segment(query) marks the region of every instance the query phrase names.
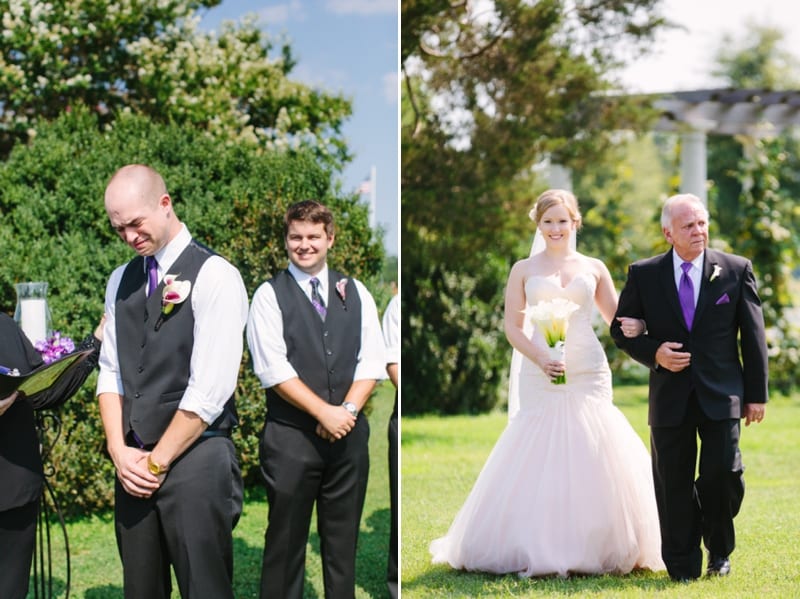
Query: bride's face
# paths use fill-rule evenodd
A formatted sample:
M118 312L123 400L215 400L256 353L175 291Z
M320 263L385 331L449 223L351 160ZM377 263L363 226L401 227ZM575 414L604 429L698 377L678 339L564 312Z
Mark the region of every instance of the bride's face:
M567 246L569 243L569 237L573 234L575 227L575 223L566 207L561 204L556 204L545 211L537 225L543 236L547 246Z

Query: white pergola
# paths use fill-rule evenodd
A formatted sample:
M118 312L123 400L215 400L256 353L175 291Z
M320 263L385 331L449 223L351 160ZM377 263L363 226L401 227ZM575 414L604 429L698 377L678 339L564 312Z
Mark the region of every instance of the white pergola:
M660 94L654 102L655 107L661 111L655 130L677 132L681 137L681 192L696 194L706 203L707 164L706 141L708 134L740 135L756 139L775 135L787 128L800 125L800 91L785 91L779 92L763 89L709 89Z

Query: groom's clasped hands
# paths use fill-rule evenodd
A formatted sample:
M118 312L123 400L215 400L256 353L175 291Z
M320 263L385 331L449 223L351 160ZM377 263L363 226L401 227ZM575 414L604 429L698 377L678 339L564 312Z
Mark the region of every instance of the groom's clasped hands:
M343 438L352 430L356 423L356 418L351 413L339 406L327 405L321 414L315 431L318 436L332 443Z

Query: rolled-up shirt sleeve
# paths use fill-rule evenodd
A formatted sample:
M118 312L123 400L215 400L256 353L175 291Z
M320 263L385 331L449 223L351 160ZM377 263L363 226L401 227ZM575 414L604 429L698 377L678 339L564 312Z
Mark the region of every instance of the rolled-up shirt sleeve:
M386 364L399 364L400 358L400 316L399 295L394 295L384 311L382 323L383 334L386 351Z
M363 380L368 379L381 380L386 378L386 368L385 347L376 305L372 296L360 281L354 280L361 302L361 345L358 357L358 361L353 380Z
M117 352L115 313L115 302L118 289L125 267L121 266L112 272L107 285L105 299L105 311L106 319L103 331L103 342L101 348L99 362L99 373L96 388L96 394L107 393L114 393L122 396L124 393Z
M284 339L282 315L272 285L268 283L263 283L254 294L248 318L246 337L252 358L254 371L264 388L269 388L299 376L289 361L287 355L287 349Z
M243 331L247 319L248 303L246 290L240 274L236 268L219 256L212 256L203 265L198 274L192 296L192 306L194 314L194 344L190 364L190 378L185 392L178 408L195 413L209 425L222 413L227 401L235 392L243 349Z

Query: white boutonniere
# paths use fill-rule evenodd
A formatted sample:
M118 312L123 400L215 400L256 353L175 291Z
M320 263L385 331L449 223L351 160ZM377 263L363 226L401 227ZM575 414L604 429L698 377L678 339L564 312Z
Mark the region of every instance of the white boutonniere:
M335 283L335 289L337 294L340 298L346 311L346 286L348 279L344 277Z
M717 264L713 264L713 271L709 279L710 282L713 282L720 274L722 270L721 266Z
M165 317L171 313L175 305L184 302L187 298L191 290L191 282L184 280L178 280L179 275L171 274L166 274L164 278L164 288L162 294L162 308L161 313L155 327L157 331L163 322Z

